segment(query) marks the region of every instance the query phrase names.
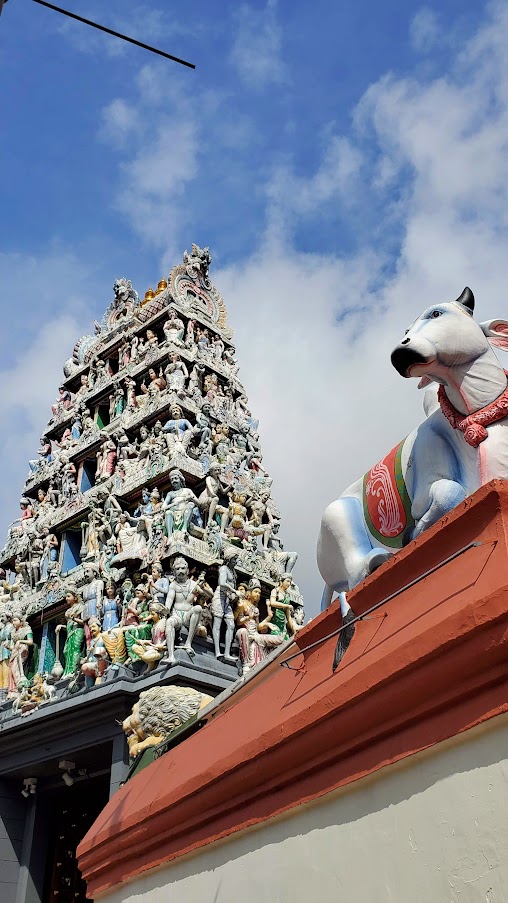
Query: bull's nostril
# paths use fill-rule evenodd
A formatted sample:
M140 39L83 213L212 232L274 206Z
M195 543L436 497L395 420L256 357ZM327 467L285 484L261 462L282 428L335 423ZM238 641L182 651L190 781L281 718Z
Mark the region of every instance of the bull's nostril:
M404 339L401 342L402 345L405 345L409 343L410 342L410 338L409 337Z

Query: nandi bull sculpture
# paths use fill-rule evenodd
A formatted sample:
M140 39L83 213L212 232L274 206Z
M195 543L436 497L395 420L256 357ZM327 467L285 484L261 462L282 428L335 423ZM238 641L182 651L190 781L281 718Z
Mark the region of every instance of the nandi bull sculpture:
M403 377L420 377L419 389L434 382L439 384L437 399L426 419L363 477L354 483L324 511L317 550L318 567L326 585L323 597L323 607L329 604L334 589L340 593L355 586L399 549L435 523L481 485L496 477L508 478L508 377L490 345L508 350L508 321L497 319L478 324L473 320L474 296L468 287L456 301L430 306L410 327L390 356L393 365ZM348 613L348 607L342 594L341 603L343 617Z

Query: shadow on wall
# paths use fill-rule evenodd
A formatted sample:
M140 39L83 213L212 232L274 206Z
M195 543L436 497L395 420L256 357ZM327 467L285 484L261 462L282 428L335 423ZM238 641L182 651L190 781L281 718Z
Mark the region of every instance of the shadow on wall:
M336 903L338 891L347 892L352 903L366 900L370 881L380 882L377 903L403 899L409 888L419 897L419 889L426 876L439 883L446 881L448 894L469 887L461 901L478 899L480 877L496 887L502 876L493 867L503 867L503 857L496 854L508 840L508 827L502 831L508 801L505 761L501 761L500 750L508 748L508 716L501 715L482 726L407 759L280 818L182 860L139 878L108 897L108 903L142 903L164 903L173 893L184 903L198 898L192 895L206 888L206 899L214 903L229 903L238 897L263 903L309 900L319 886L319 903ZM358 844L355 865L347 858L354 844ZM488 853L481 852L489 832L495 843L488 843ZM397 873L401 862L408 864L404 878ZM455 865L446 864L446 855L450 855ZM505 743L501 742L500 732L504 732ZM365 864L358 869L358 859Z

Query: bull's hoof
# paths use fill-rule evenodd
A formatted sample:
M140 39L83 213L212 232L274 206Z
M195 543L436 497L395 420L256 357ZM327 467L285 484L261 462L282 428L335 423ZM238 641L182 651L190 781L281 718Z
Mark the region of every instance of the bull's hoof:
M368 574L372 573L393 556L393 553L380 548L378 549L373 549L368 558Z

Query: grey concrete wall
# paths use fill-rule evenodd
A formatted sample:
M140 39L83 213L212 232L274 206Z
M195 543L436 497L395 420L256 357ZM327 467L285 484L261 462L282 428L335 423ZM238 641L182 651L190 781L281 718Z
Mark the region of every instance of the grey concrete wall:
M154 903L210 901L214 903L339 903L413 903L508 903L508 717L500 716L480 729L472 730L426 753L408 758L404 763L380 770L377 774L297 810L290 816L274 820L223 843L211 845L200 853L151 872L101 898L109 903Z
M21 795L22 786L19 782L11 783L0 779L0 903L15 903L19 875L25 825L27 802Z

